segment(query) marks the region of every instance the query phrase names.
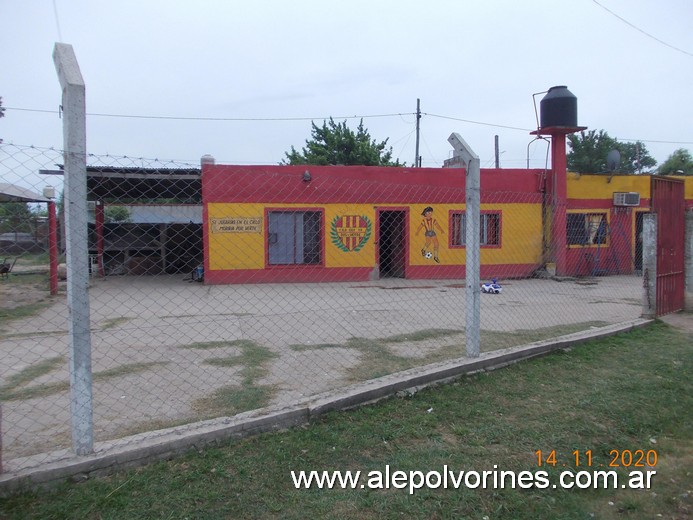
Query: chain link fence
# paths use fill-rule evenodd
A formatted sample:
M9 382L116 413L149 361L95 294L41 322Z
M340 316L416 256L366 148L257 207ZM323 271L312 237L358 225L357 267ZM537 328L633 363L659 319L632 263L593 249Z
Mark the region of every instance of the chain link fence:
M441 184L387 183L389 203L378 210L372 203L384 185L366 177L331 186L344 200L310 199L300 205L291 191L312 185L303 179L282 198L284 167L266 168L264 182L256 169L239 167L226 183L221 175L212 192L203 187L199 165L90 154L87 160L89 287L94 439L98 442L201 420L295 403L318 394L410 368L465 356L464 189ZM638 318L641 313L642 281L637 270L635 212L584 208L567 213L569 264L576 276L554 276L545 212L539 187L542 172L536 172L537 184L522 190L483 190L481 196L481 349L482 353ZM14 459L70 447L69 311L62 266L57 296L49 293L48 233L43 230L46 202L0 202L0 257L13 265L0 282L0 388L3 458L10 467ZM64 263L65 226L62 216L62 151L0 143L0 182L40 194L50 184L57 192L59 263Z

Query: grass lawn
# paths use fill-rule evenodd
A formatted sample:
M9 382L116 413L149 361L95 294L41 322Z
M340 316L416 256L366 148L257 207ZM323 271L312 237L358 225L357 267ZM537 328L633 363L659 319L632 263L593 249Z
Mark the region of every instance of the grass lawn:
M426 389L407 397L397 397L354 410L331 414L308 426L245 439L109 477L66 484L55 490L17 495L0 501L0 518L85 519L176 518L291 518L562 519L678 519L693 518L693 337L658 322L649 328L589 343L575 349L461 379L457 383ZM558 484L561 471L615 470L620 478L618 489L512 488L507 479L505 488L492 489L493 474L488 478L489 488L419 489L414 493L390 485L390 489L295 489L290 471L362 471L361 484L378 484L373 471L385 472L387 465L393 471L443 472L445 467L452 471L547 472L547 482ZM649 489L621 489L632 470L655 471ZM640 467L647 461L654 467Z

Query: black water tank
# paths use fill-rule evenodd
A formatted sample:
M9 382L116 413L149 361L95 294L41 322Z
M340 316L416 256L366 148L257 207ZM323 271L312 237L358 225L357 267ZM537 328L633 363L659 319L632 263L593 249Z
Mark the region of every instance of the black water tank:
M554 86L549 89L547 93L542 99L540 103L540 124L541 128L554 127L577 127L577 98L568 90L566 86Z

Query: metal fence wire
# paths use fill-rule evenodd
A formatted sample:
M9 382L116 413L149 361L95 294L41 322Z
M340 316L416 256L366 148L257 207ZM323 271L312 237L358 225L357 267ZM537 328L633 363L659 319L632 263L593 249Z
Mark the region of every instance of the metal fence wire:
M389 200L418 201L392 204L376 215L372 201L381 186L367 178L341 180L333 189L348 196L348 204L337 201L299 204L288 190L284 200L276 189L271 202L255 167L235 167L232 186L221 179L210 194L202 188L200 165L92 154L87 158L88 210L89 289L94 439L99 442L201 420L294 403L359 382L436 362L465 356L465 284L462 267L464 263L465 191L455 187L389 182ZM568 245L580 276L555 276L545 259L551 246L542 232L545 218L536 186L524 191L483 191L481 197L481 276L485 286L481 296L481 353L488 352L640 317L642 282L637 269L632 227L618 225L621 216L631 223L636 215L609 209L572 211L567 220ZM46 203L9 201L0 203L0 259L13 265L0 282L0 391L4 464L71 446L68 306L64 278L71 266L59 266L58 294L50 295ZM18 187L42 196L47 185L56 188L59 264L64 264L65 227L61 209L63 151L4 143L0 145L0 187ZM376 269L367 279L341 281L325 274L335 257L366 252L379 263L357 265L354 269ZM282 167L266 167L281 188ZM228 278L209 278L221 272Z

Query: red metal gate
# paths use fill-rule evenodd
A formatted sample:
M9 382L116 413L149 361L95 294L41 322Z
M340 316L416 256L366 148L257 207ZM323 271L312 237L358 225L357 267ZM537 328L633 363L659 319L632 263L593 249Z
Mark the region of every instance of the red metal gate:
M684 182L680 180L653 176L651 183L651 210L657 214L657 248L656 315L659 316L683 309L684 303L684 286L685 282L684 269L685 204Z

